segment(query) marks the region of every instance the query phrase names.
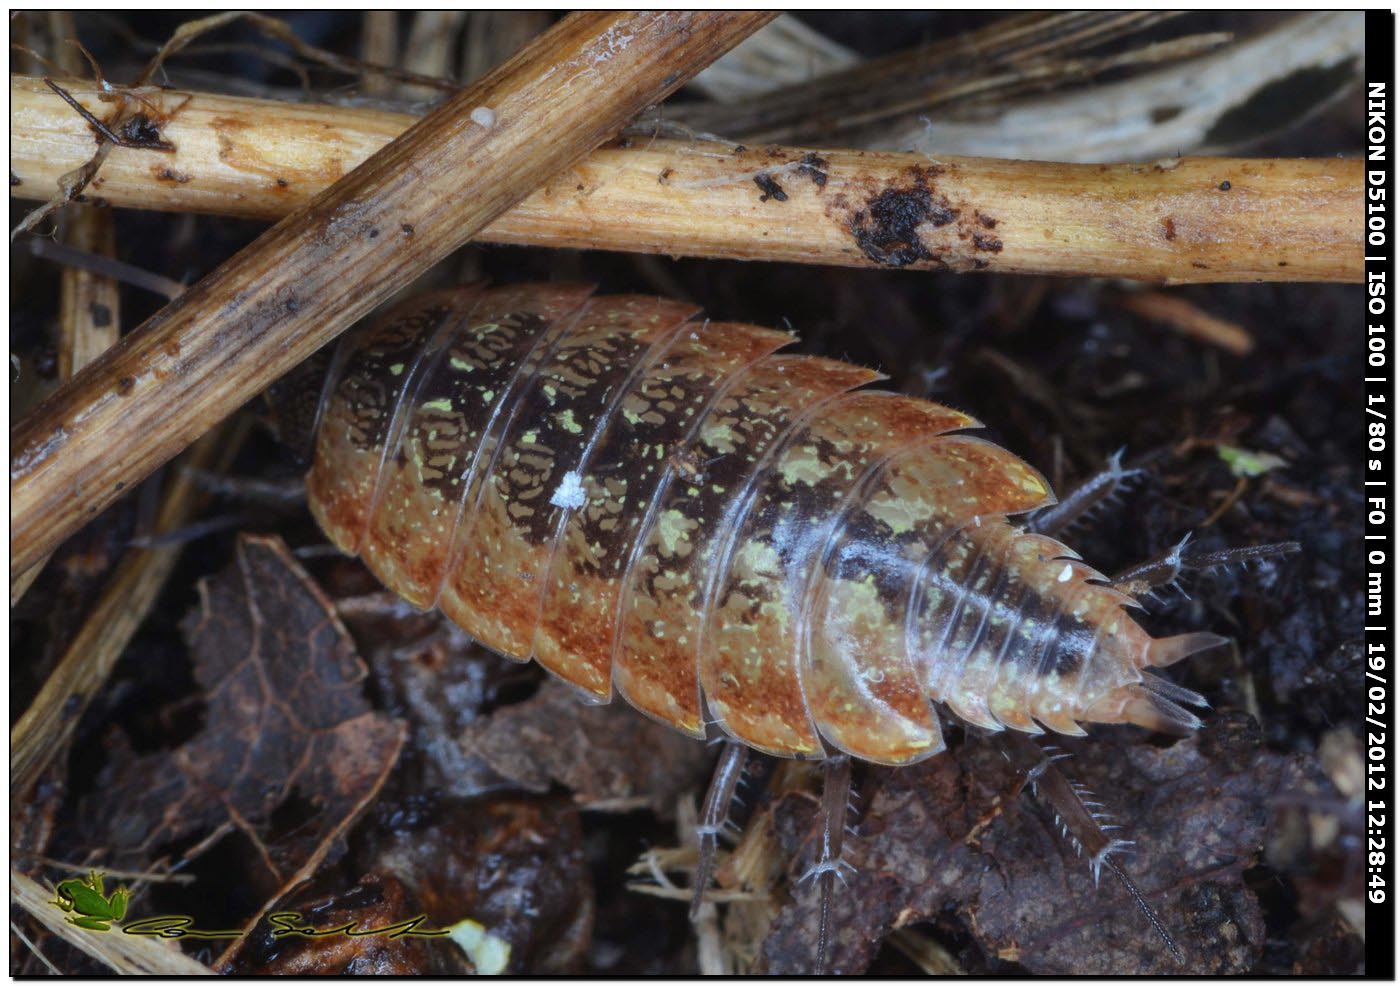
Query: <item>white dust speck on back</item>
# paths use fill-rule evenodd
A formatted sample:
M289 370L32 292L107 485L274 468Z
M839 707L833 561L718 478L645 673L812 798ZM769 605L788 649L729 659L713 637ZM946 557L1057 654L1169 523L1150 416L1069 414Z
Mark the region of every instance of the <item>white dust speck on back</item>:
M559 485L554 492L550 500L551 505L566 509L576 509L584 504L587 499L581 483L581 475L575 471L570 471L563 476Z

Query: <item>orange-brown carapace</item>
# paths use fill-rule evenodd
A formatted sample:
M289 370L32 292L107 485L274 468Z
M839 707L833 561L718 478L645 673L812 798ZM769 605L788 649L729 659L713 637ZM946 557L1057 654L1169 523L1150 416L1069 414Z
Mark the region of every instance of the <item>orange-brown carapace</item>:
M1054 499L1042 475L1015 456L966 432L978 423L958 410L865 387L877 373L828 359L775 354L792 337L756 326L701 320L689 304L641 296L594 297L587 287L552 284L451 290L415 299L340 343L322 399L308 487L313 514L339 548L359 555L387 585L419 607L435 606L482 643L516 660L535 659L596 702L618 693L641 712L699 738L711 721L748 747L770 754L817 758L839 751L880 764L909 764L943 749L937 704L978 727L1080 733L1083 722L1130 722L1156 728L1197 724L1174 700L1196 697L1149 672L1219 640L1204 633L1154 640L1127 613L1132 601L1060 543L1007 522Z

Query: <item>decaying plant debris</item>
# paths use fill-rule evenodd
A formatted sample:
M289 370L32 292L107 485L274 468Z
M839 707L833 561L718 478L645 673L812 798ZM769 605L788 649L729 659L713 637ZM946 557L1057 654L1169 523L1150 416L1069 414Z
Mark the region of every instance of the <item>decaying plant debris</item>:
M482 962L532 972L808 971L815 948L815 895L797 881L815 850L816 778L801 764L751 764L739 820L716 873L718 902L693 930L684 913L695 849L682 832L715 754L619 706L585 707L534 667L502 662L432 616L395 603L359 564L330 554L304 512L251 495L191 496L208 485L172 468L98 514L47 563L12 615L14 722L29 708L63 655L103 628L87 625L137 560L159 561L148 614L97 676L45 706L58 725L12 808L12 867L25 878L12 911L13 972L174 969L170 952L217 972L462 973ZM1341 285L1239 284L1144 292L1100 281L692 260L532 247L469 247L438 265L414 289L449 285L463 278L583 280L696 301L715 316L796 328L806 351L884 367L893 387L967 409L1062 488L1091 473L1118 447L1146 471L1124 506L1108 507L1075 530L1075 547L1110 571L1193 535L1206 548L1298 539L1302 552L1256 569L1211 572L1163 594L1148 617L1155 633L1213 629L1239 643L1182 667L1180 682L1207 695L1213 708L1201 733L1177 742L1122 727L1066 744L1065 772L1094 792L1139 846L1127 865L1198 972L1339 973L1361 968L1358 753L1348 687L1361 665L1356 486L1351 451L1332 429L1362 355L1352 332L1360 289ZM835 971L1174 972L1176 967L1116 885L1094 881L987 736L949 729L950 752L909 770L857 769L859 800L845 857L858 868L836 897ZM317 100L374 100L365 114L419 116L437 96L403 73L455 73L464 81L509 53L462 43L460 57L408 44L432 36L428 22L366 23L340 15L291 25L310 48L289 55L249 28L232 54L201 38L166 65L174 86L268 99L308 81ZM200 927L252 930L242 941L190 941L117 957L74 948L73 929L33 918L65 870L54 863L128 873L133 915L192 914ZM108 208L116 259L192 284L254 238L258 221ZM13 254L11 350L20 362L12 416L58 383L60 269L19 240ZM445 939L277 941L266 913L275 908L366 928L420 914L437 929L474 921L497 947L472 953ZM1240 150L1258 160L1356 153L1361 123L1343 98L1309 126ZM111 83L131 80L173 23L125 16L102 48L93 21L75 23ZM240 452L201 463L229 477L283 485L296 474L250 405L239 414ZM958 83L983 87L982 124L1034 101L1090 99L1093 83L1040 93L973 74ZM1185 17L1144 24L1130 47L1224 31L1245 40L1285 25ZM889 56L912 36L848 14L850 59ZM63 27L21 16L11 24L25 48L48 56ZM129 331L162 302L130 285L120 288L120 327ZM514 42L513 25L470 16L430 26ZM202 525L167 555L127 546L171 525ZM935 39L990 26L927 14L914 35ZM695 141L671 130L606 154L654 154ZM816 188L812 170L772 177L790 203ZM1012 17L1001 29L1033 49L1036 22ZM1048 52L1078 59L1104 52L1047 38ZM691 98L710 130L729 138L720 110ZM798 57L800 30L769 50L767 57ZM894 257L911 245L871 234L870 248ZM1056 30L1110 31L1110 20L1085 18ZM397 76L364 72L359 59L393 62ZM195 184L150 177L151 187L182 194ZM182 521L168 504L183 482ZM855 63L828 51L833 71Z

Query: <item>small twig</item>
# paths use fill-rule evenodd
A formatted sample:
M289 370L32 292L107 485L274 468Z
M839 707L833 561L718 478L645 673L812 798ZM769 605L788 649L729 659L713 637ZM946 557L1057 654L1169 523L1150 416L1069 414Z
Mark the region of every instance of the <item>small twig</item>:
M1210 314L1182 296L1158 291L1146 291L1122 295L1118 300L1119 306L1141 317L1176 330L1183 334L1223 349L1237 356L1242 356L1251 352L1255 344L1253 337L1238 324Z
M25 569L108 504L216 423L462 244L497 216L611 135L645 106L659 101L773 14L705 12L573 13L496 71L451 98L311 203L292 214L134 332L112 356L90 366L17 424L11 432L11 573Z
M10 926L12 931L19 939L41 962L55 977L64 975L21 930L15 921L11 919Z
M130 137L113 130L86 109L65 90L46 76L43 82L74 109L92 127L102 136L115 145L132 149L174 152L174 145L155 136Z
M185 292L186 286L179 282L90 250L83 249L50 240L44 237L36 237L30 241L30 250L33 255L153 292L173 301Z
M93 863L81 864L73 864L42 855L29 853L20 853L46 866L68 872L86 873L94 869L100 870L105 877L121 880L129 880L156 883L193 884L197 878L193 874L159 873L147 871L135 871L112 869Z
M596 151L484 228L477 239L491 242L657 254L917 270L962 270L1127 278L1163 282L1360 280L1364 217L1353 207L1362 190L1363 164L1359 159L1271 160L1184 158L1151 164L1087 165L776 147L740 151L734 144L647 137ZM112 205L277 219L315 198L341 170L361 162L414 122L404 114L172 91L161 98L189 100L164 130L178 146L166 177L154 176L143 156L118 148L104 167L102 195ZM11 195L27 199L38 195L91 144L87 127L35 79L12 77L11 167L21 182ZM787 199L763 201L755 177L778 183ZM913 210L904 226L876 221L907 203ZM277 147L275 168L267 166L268 147Z
M263 14L246 11L233 11L217 14L181 25L170 39L156 49L155 54L140 78L140 84L150 81L167 59L185 50L196 38L239 20L245 20L263 35L286 44L299 56L311 62L347 75L358 76L364 73L377 74L400 82L421 85L445 92L455 91L458 87L452 80L407 71L390 65L372 63L334 53L303 41L285 21ZM152 48L155 44L140 39L143 47Z
M1226 496L1223 502L1199 525L1200 529L1204 529L1213 525L1229 511L1239 500L1247 490L1249 482L1246 477L1241 476L1237 480L1236 484Z

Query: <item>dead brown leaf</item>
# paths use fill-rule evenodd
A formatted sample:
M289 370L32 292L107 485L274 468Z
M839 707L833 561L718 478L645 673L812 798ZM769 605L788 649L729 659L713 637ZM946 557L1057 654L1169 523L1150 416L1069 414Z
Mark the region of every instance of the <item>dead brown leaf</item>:
M501 709L466 730L460 743L467 754L480 758L496 772L531 791L545 792L553 781L573 791L575 802L594 809L649 807L662 818L671 816L678 796L703 782L703 772L711 757L705 745L652 722L619 701L607 706L586 706L571 689L551 677L531 699Z
M179 748L140 756L118 749L99 779L98 792L82 806L88 844L106 847L119 863L143 863L160 847L197 836L202 838L190 853L206 847L220 831L241 830L254 845L264 872L249 874L250 883L278 888L269 905L313 874L376 795L394 763L404 738L403 724L371 709L363 693L364 667L332 606L278 537L240 537L233 566L199 584L200 604L183 623L206 708L203 728ZM274 812L292 808L293 821L274 825Z

